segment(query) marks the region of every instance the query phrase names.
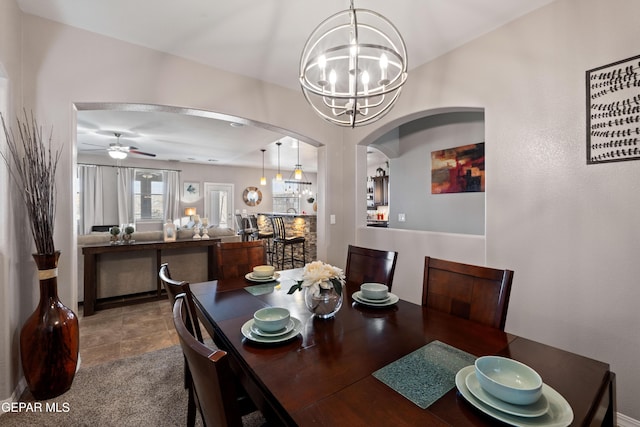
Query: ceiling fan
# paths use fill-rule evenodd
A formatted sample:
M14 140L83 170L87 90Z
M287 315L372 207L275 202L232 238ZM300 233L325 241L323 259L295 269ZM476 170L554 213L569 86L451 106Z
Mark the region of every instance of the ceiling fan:
M139 151L137 147L131 146L125 146L121 145L119 140L122 133L115 132L114 134L117 138L117 142L110 144L107 150L110 157L118 160L125 159L129 153L148 156L151 157L156 157L156 154Z

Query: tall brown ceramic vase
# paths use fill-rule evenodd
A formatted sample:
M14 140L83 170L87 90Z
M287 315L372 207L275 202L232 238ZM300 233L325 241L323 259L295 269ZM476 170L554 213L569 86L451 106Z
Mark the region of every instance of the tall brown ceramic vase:
M33 255L39 271L40 291L40 297L38 306L34 312L28 319L21 330L20 339L21 361L27 384L34 398L38 400L49 399L60 395L70 389L76 371L79 347L79 330L77 317L73 311L64 305L59 299L57 291L57 267L60 251L53 254L37 254Z

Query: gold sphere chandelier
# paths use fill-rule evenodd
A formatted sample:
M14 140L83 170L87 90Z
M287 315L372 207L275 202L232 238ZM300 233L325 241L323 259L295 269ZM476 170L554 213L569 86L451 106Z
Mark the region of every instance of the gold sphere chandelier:
M340 12L326 19L311 33L304 47L300 62L300 83L305 97L317 114L336 125L353 127L368 124L381 118L389 111L396 101L407 78L407 54L405 42L395 26L382 15L367 9L355 9L351 0L349 9Z

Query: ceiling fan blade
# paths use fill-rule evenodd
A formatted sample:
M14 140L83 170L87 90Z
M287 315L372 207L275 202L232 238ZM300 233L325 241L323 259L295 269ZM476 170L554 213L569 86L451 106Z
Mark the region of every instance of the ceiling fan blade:
M136 150L131 150L130 148L129 152L135 154L148 156L152 157L156 157L156 154L151 153L143 152Z
M103 149L104 149L104 145L102 144L96 144L85 142L80 142L80 145L90 146L101 147Z

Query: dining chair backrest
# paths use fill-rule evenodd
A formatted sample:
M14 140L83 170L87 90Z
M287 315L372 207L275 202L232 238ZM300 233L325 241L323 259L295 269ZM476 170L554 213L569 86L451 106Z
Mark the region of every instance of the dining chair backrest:
M196 316L196 313L189 313L189 306L185 302L185 294L178 294L173 309L173 322L191 375L199 410L204 424L209 427L242 426L241 410L237 399L238 394L226 351L218 349L212 349L197 340L189 331L185 323L185 318Z
M171 278L168 263L163 263L160 268L159 273L160 280L167 293L171 307L173 307L175 302L176 296L180 294L185 294L191 312L195 314L195 303L190 288L189 283L185 281L178 281ZM203 338L198 320L197 318L188 318L186 320L189 331L196 336L199 341L203 343Z
M345 274L347 283L355 287L359 287L362 283L371 282L384 283L391 291L398 253L394 251L386 251L349 245Z
M217 242L214 248L216 273L217 279L227 279L237 277L243 277L248 273L253 272L253 267L267 263L266 250L266 244L264 240L252 240L254 241L232 242Z
M504 330L513 276L513 271L466 264L429 257L425 257L422 301L422 305L463 318Z

